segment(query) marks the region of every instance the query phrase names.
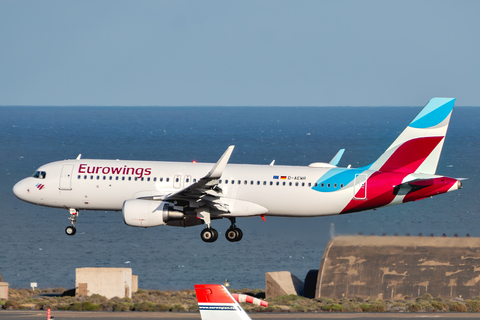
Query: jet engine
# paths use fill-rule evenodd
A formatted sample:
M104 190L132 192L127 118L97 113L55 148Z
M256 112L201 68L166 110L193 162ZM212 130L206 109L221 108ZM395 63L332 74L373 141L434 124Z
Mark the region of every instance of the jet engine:
M124 202L122 211L124 222L127 225L137 227L153 227L163 225L176 220L180 220L184 219L184 213L180 211L175 210L172 203L162 201L162 202L150 200L132 199Z

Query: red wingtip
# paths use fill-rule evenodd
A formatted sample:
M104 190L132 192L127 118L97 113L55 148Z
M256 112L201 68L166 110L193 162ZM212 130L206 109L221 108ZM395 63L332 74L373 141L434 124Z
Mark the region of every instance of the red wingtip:
M266 221L265 217L266 216L262 214L261 217L264 222Z

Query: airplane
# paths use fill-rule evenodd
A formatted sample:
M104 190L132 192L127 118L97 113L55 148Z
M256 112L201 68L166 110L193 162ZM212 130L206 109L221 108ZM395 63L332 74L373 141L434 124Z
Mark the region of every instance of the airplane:
M99 160L83 160L80 154L76 159L53 162L43 165L31 176L16 183L12 190L17 198L36 205L68 209L72 225L65 229L66 235L74 235L76 231L75 224L80 210L122 211L124 223L129 226L146 228L164 225L186 227L206 224L200 235L203 242L217 241L218 233L211 225L212 220L227 218L232 223L224 235L229 242L241 241L243 234L242 230L236 226L236 218L258 216L264 220L268 216L297 217L311 217L344 214L379 208L422 199L463 188L460 180L435 174L454 104L455 98L432 98L429 102L382 155L371 164L360 168L336 167L345 149L340 150L330 163L315 162L307 166L286 166L274 165L274 161L269 165L227 164L235 146L230 146L216 163L198 163L151 161Z
M251 320L251 319L238 302L248 302L259 306L268 307L268 303L262 300L243 294L231 294L223 285L215 284L198 284L194 286L197 300L199 307L202 320L221 320L225 319L234 320Z

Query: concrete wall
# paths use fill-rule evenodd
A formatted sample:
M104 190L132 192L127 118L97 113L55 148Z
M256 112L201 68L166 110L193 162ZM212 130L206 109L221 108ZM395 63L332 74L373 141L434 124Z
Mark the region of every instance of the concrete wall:
M0 299L3 299L8 300L8 292L9 284L5 282L0 282Z
M343 298L364 297L380 298L385 300L400 299L407 295L416 298L428 292L435 297L439 295L445 298L452 299L458 297L468 299L480 295L480 238L413 237L349 236L340 236L331 240L327 246L320 266L317 283L316 297Z
M278 296L287 295L293 294L303 296L303 282L289 272L287 271L280 271L278 272L269 272L265 274L266 280L266 298L273 298Z
M138 290L138 275L132 275L132 294L136 293Z
M116 296L121 298L126 297L132 298L132 268L76 268L76 296L98 294L110 299Z

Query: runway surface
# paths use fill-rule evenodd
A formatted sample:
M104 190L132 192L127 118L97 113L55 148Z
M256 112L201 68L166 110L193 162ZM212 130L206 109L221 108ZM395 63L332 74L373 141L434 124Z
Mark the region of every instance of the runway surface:
M479 313L284 313L280 314L276 313L265 313L263 314L250 314L252 320L261 319L280 319L284 320L309 319L320 319L325 320L332 319L369 319L374 318L379 320L384 319L388 320L401 319L433 319L437 320L446 319L452 320L459 319L475 319L480 317ZM59 311L52 311L52 315L55 320L70 319L85 320L102 319L100 320L121 319L154 319L170 320L193 319L201 319L199 313L173 313L151 312L81 312ZM0 311L0 319L5 320L43 320L47 319L47 311L22 311Z

